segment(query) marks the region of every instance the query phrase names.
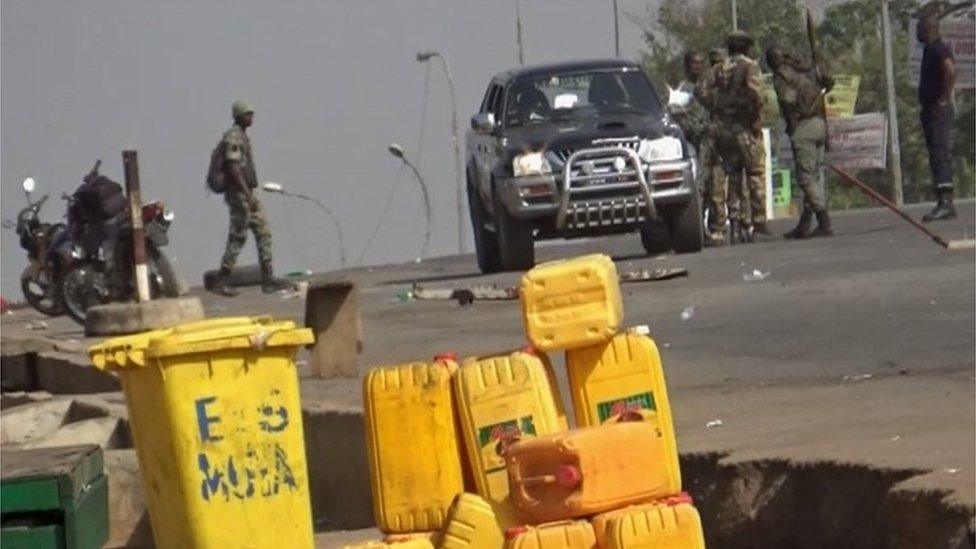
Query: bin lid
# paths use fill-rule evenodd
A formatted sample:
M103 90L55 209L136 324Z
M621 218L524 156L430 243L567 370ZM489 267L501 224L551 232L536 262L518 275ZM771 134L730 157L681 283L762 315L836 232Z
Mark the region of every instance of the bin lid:
M157 358L238 349L262 349L271 347L308 345L314 342L312 331L306 328L300 328L291 320L274 320L270 316L256 317L233 317L212 319L185 324L172 328L112 339L90 349L89 353L95 366L100 369L114 369L145 366L147 358Z

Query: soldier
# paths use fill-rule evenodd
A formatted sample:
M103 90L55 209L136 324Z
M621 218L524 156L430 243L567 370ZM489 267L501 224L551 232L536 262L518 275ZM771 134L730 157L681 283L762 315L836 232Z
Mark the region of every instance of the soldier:
M952 49L940 38L939 19L934 13L928 13L919 21L916 31L918 40L925 45L920 71L918 98L921 106L920 117L926 145L928 150L937 203L934 209L922 217L924 222L954 219L957 215L953 203L952 137L951 133L954 114L952 98L956 75L955 63Z
M819 182L823 176L827 127L823 103L823 92L833 87L833 79L822 70L818 71L788 58L777 45L767 47L766 60L773 72L775 89L781 112L786 124L786 130L791 140L798 183L804 194L803 207L798 225L783 236L788 239L800 239L819 236L828 237L833 235L830 218ZM819 226L811 232L811 224L815 214Z
M264 293L270 293L283 289L288 286L274 279L272 265L272 240L265 213L254 192L258 185L253 155L246 129L253 124L254 109L248 101L238 100L232 106L234 125L224 134L220 146L223 152L225 189L223 195L229 210L230 224L227 241L218 276L211 290L221 295L232 297L237 295L237 291L228 286L228 278L246 241L249 228L253 233L256 241L262 276L262 289Z
M753 44L752 38L746 32L736 31L727 36L727 48L730 58L713 70L715 88L708 103L718 122L717 149L729 178L730 195L729 209L732 231L732 243L752 242L757 236L770 236L765 219L765 155L761 133L761 116L763 101L761 90L761 73L758 63L747 55Z
M718 131L716 117L709 111L699 151L699 165L701 186L704 190L705 200L705 209L709 212L707 232L705 242L705 246L720 246L725 244L725 228L727 221L726 205L728 192L727 177L716 149L716 142ZM713 48L709 53L709 67L699 86L695 89L696 99L704 105L714 102L716 68L727 60L726 52L720 48Z
M706 191L708 184L709 175L707 171L701 168L708 158L712 156L710 149L711 145L707 136L710 119L708 111L697 98L696 90L704 84L705 61L702 55L694 51L687 51L684 57L684 66L686 78L679 85L677 90L687 94L692 97L689 103L683 106L672 105L668 107L673 117L683 130L685 136L697 151L699 168L698 177L698 189L703 205L703 213L710 209L711 202ZM710 243L711 238L706 238L706 244ZM715 217L713 212L709 217Z

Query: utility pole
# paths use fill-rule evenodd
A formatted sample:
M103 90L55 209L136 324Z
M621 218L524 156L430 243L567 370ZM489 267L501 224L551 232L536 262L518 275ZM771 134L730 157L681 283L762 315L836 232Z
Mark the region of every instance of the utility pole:
M522 34L522 25L520 13L520 4L519 0L515 0L516 12L517 48L519 66L524 65L523 45Z
M619 25L619 21L618 0L613 0L614 21L615 53L615 57L620 58L620 48Z
M458 253L464 254L464 222L463 189L459 132L457 116L457 104L455 88L452 74L447 59L436 50L417 53L416 59L420 62L427 62L433 57L439 58L443 64L451 98L452 112L452 137L454 150L456 194Z
M884 55L887 95L887 109L890 147L891 187L892 198L896 205L901 206L903 202L902 173L900 162L900 146L898 126L897 108L892 49L889 8L889 0L880 0L881 10Z
M737 0L731 0L732 19L732 23L733 31L738 31L737 8Z
M127 196L129 203L129 213L130 217L134 268L133 273L135 286L137 291L137 302L142 303L150 301L150 297L144 227L143 222L137 152L133 150L125 150L123 154L123 164Z

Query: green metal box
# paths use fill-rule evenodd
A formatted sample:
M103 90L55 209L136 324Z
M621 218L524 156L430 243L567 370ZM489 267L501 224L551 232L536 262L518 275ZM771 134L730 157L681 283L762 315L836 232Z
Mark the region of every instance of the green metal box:
M0 453L0 542L4 549L46 549L50 548L77 549L101 548L108 539L108 485L104 470L102 451L98 445L86 445L30 450L5 450Z

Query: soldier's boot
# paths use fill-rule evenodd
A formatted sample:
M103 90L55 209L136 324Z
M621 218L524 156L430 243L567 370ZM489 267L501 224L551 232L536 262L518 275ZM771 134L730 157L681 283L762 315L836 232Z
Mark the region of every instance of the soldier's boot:
M940 191L938 194L938 200L936 205L933 210L923 216L922 221L927 223L934 221L955 219L957 214L953 204L953 193L951 189L947 191Z
M763 242L772 240L773 235L764 221L759 223L754 223L750 236L750 242Z
M730 243L733 245L748 243L747 235L744 231L740 221L732 220L730 223Z
M236 297L240 293L228 284L228 280L232 271L225 267L221 267L214 282L210 288L209 288L211 292L227 297Z
M726 245L725 230L710 230L705 233L704 244L705 247L720 247Z
M274 293L283 290L293 287L289 283L276 279L273 274L273 269L271 263L261 263L262 282L261 286L263 294Z
M827 210L825 209L815 213L816 215L818 226L811 234L812 237L830 237L834 236L831 220Z
M784 234L784 239L805 239L810 237L812 232L812 227L813 213L812 209L808 207L804 207L797 225L794 229Z

